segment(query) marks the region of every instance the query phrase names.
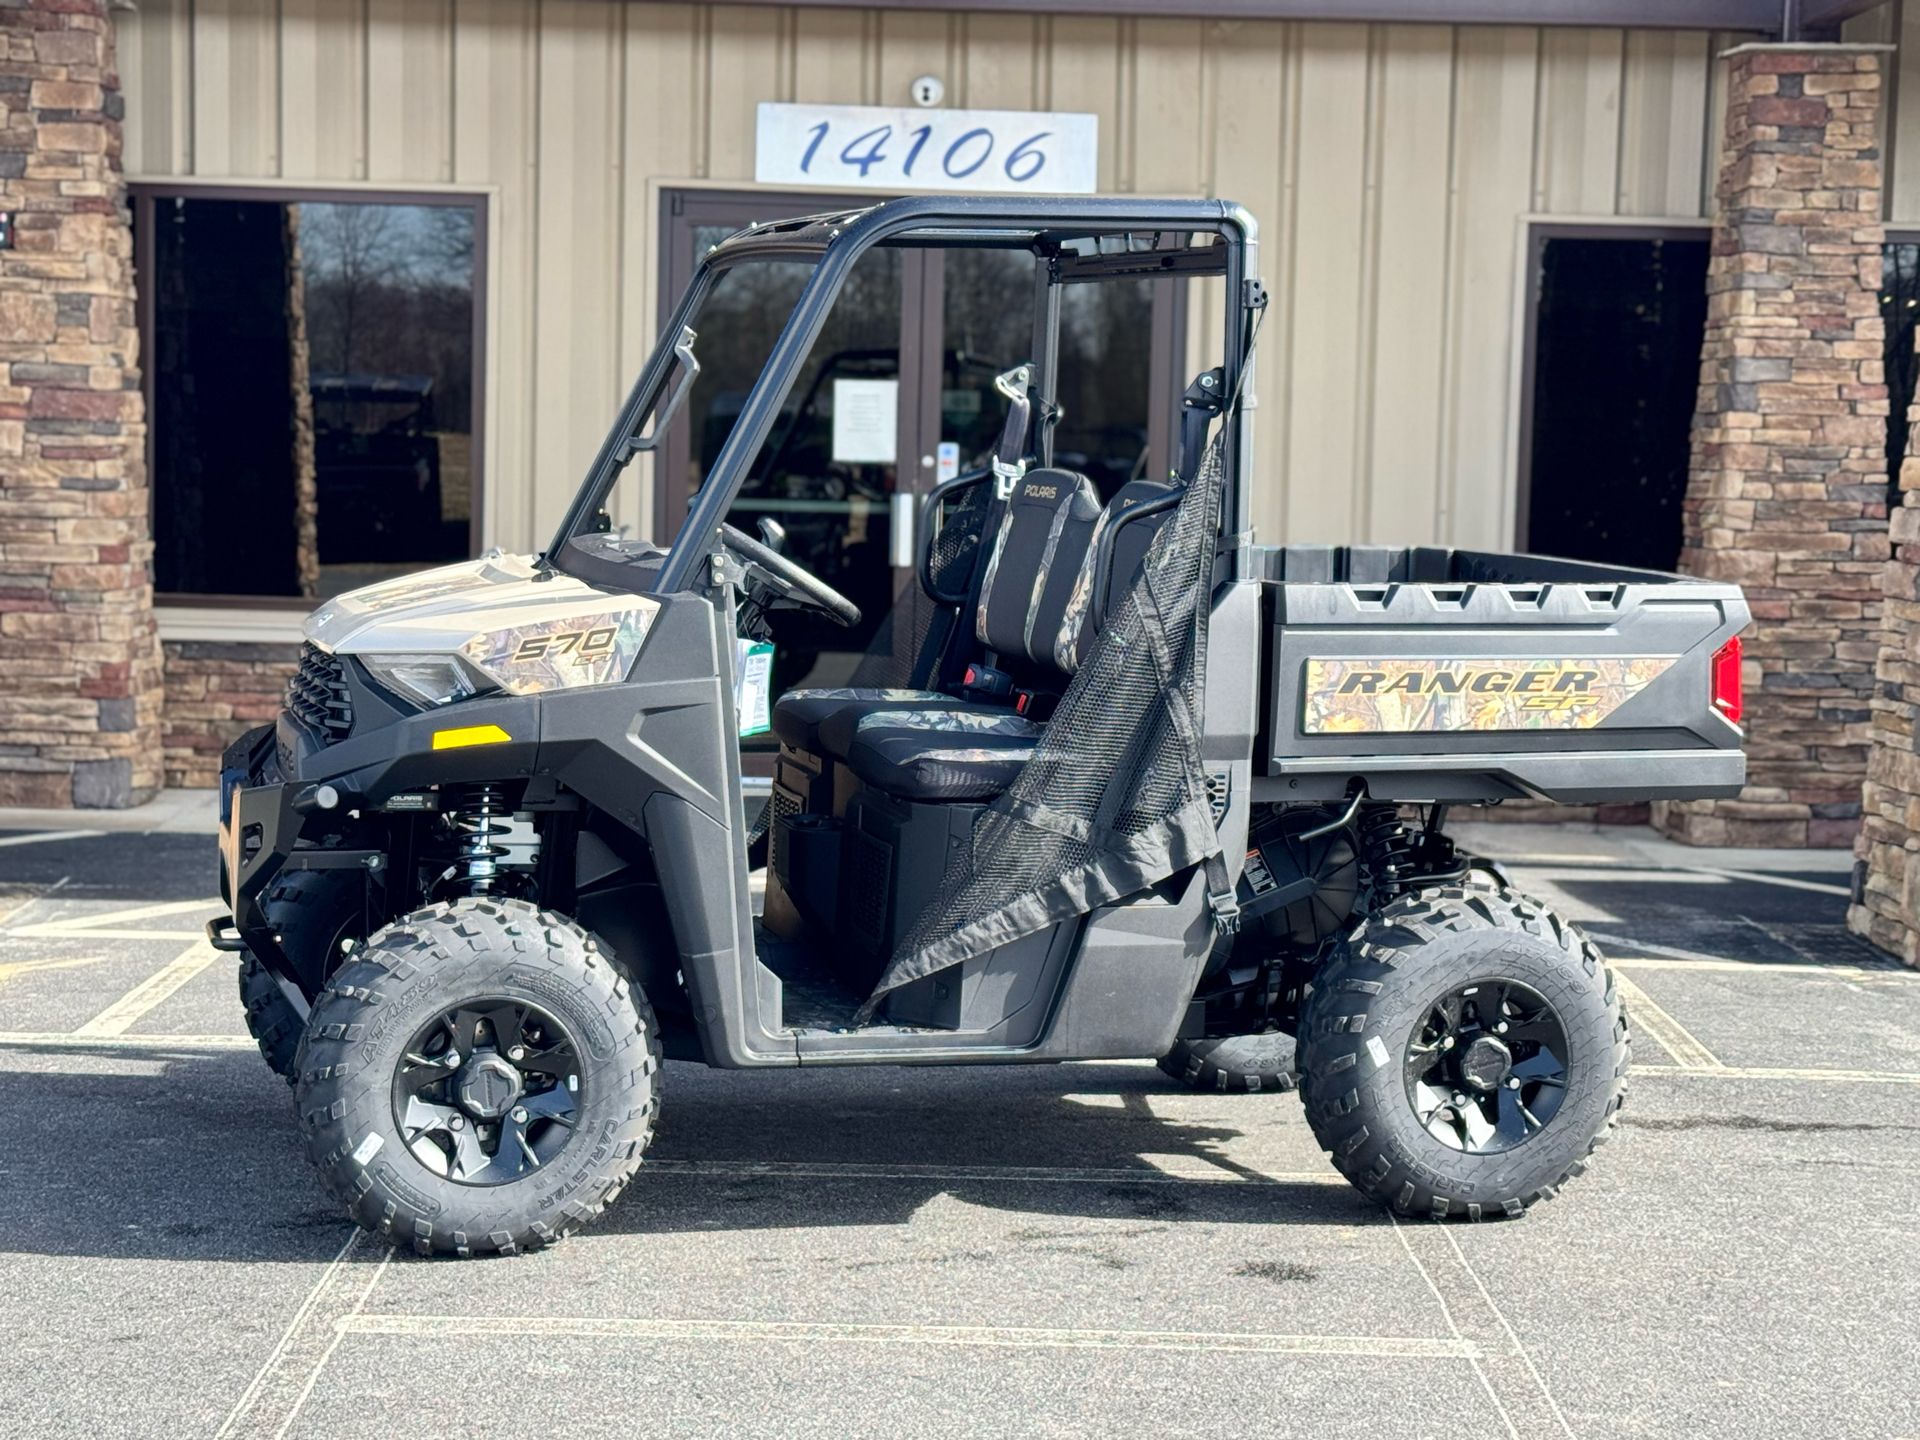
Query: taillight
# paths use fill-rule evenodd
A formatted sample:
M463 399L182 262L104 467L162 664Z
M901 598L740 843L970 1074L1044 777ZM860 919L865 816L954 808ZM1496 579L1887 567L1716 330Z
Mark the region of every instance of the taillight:
M1712 657L1712 686L1711 697L1713 707L1731 723L1739 724L1743 710L1742 667L1742 648L1740 639L1736 636L1725 643Z

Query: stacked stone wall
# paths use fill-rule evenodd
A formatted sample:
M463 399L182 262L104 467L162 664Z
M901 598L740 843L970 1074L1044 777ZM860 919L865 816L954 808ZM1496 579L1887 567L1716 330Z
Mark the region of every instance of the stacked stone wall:
M218 784L221 753L245 731L276 719L286 684L298 667L299 645L277 644L169 641L165 643L165 703L162 738L165 782L168 787L209 787Z
M1729 102L1708 284L1709 308L1685 520L1684 571L1745 586L1755 621L1745 637L1747 787L1737 799L1655 805L1654 821L1677 839L1703 845L1844 846L1856 837L1870 735L1873 670L1880 651L1881 570L1888 554L1884 447L1888 399L1883 374L1881 172L1876 126L1882 81L1880 47L1752 45L1729 51Z
M120 164L122 106L104 0L0 0L0 209L14 216L14 248L0 251L0 678L0 805L122 806L142 800L159 786L160 657L151 608L149 531L129 221Z
M1907 415L1909 445L1899 479L1903 504L1892 513L1890 531L1894 552L1884 571L1884 638L1873 705L1873 741L1863 793L1863 827L1856 846L1854 893L1848 916L1849 929L1913 965L1920 965L1920 753L1915 753L1916 711L1920 706L1920 456L1912 442L1920 436L1920 400Z

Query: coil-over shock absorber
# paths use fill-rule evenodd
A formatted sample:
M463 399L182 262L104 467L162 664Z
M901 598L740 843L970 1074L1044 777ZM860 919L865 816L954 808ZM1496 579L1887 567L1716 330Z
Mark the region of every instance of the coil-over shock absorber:
M506 806L502 787L496 783L484 782L464 788L460 807L448 816L462 840L454 858L456 870L472 896L493 893L499 881L499 861L507 852L505 846L495 843L495 837L503 837L511 830L511 813Z
M1402 823L1396 806L1390 803L1371 803L1362 806L1355 824L1359 854L1372 888L1371 907L1377 909L1406 889L1417 871L1413 842Z

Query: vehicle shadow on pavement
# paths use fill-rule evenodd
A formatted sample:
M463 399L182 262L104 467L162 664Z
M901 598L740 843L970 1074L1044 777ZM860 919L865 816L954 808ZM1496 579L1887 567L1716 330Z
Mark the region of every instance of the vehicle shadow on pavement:
M1157 1115L1152 1105L1171 1096L1183 1106L1256 1106L1249 1123L1272 1123L1274 1106L1297 1107L1296 1096L1192 1096L1152 1070L1039 1067L966 1073L926 1068L732 1074L689 1065L670 1067L661 1126L643 1169L586 1237L904 1224L938 1196L1009 1213L1210 1224L1356 1225L1379 1214L1327 1168L1328 1183L1243 1165L1229 1149L1247 1136L1236 1126ZM15 1136L86 1136L85 1145L61 1145L59 1164L23 1163L30 1146L13 1146L0 1166L13 1218L0 1239L0 1253L202 1262L309 1261L329 1258L350 1231L345 1214L322 1194L300 1151L290 1091L249 1051L185 1054L157 1039L150 1049L11 1048L19 1064L0 1077L0 1128Z
M15 1138L0 1160L10 1219L0 1236L0 1253L184 1261L304 1261L331 1257L350 1231L350 1221L321 1193L300 1152L289 1091L252 1053L237 1051L183 1058L160 1042L150 1051L121 1049L110 1055L68 1049L9 1047L9 1057L25 1064L49 1060L61 1070L12 1067L0 1075L0 1130Z
M58 886L61 901L167 902L204 899L220 893L216 842L212 835L128 832L93 836L64 836L0 849L0 884L17 888L23 898Z
M943 1071L932 1069L805 1071L748 1077L699 1073L677 1065L667 1071L660 1125L648 1161L595 1233L767 1228L903 1223L934 1197L947 1196L986 1208L1090 1218L1150 1216L1171 1222L1351 1225L1378 1212L1344 1183L1316 1148L1284 1166L1245 1163L1234 1143L1249 1138L1240 1126L1159 1113L1154 1109L1246 1111L1249 1126L1299 1118L1295 1095L1193 1095L1153 1070L1086 1067Z

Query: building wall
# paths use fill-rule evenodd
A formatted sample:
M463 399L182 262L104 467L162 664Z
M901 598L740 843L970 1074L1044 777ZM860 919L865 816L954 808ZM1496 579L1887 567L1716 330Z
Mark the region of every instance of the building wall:
M1103 190L1227 196L1249 205L1263 223L1263 270L1275 301L1262 335L1256 517L1261 539L1512 545L1524 215L1694 217L1707 214L1720 102L1713 56L1736 37L1687 32L1197 21L617 3L613 0L141 0L138 12L118 12L131 175L490 187L494 191L485 526L489 542L531 549L549 534L653 337L657 296L657 189L662 183L745 184L753 173L754 104L761 99L902 104L916 74L940 73L954 106L1088 110L1099 115ZM644 529L651 509L640 501L626 518Z

